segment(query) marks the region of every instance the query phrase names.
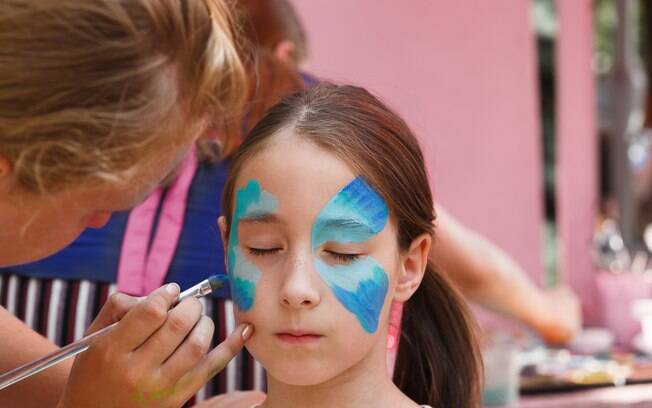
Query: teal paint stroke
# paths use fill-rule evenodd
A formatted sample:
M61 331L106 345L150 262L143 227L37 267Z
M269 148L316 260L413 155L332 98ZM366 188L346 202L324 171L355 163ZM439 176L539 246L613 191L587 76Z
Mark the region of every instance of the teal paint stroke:
M388 208L383 198L361 177L357 177L333 197L320 212L312 228L312 246L314 251L327 242L344 243L364 243L382 231L387 223L389 216ZM316 269L345 308L355 315L365 331L372 333L377 330L378 322L388 288L387 274L378 262L370 256L344 265L329 265L317 258Z
M340 191L327 203L318 216L312 230L312 244L314 249L327 242L332 241L343 243L356 242L365 242L383 230L388 220L388 208L383 198L361 177L357 177Z
M388 280L386 272L373 258L368 257L346 265L331 266L320 260L316 260L316 269L345 308L354 314L365 331L372 334L377 330L380 315L388 288Z
M236 191L235 205L229 237L228 253L229 267L232 275L231 284L232 299L238 308L247 312L253 305L256 292L256 285L261 276L261 271L250 261L246 257L239 246L238 231L240 220L244 218L253 218L274 213L278 206L278 200L270 193L262 190L259 182L255 180L249 180L245 187Z

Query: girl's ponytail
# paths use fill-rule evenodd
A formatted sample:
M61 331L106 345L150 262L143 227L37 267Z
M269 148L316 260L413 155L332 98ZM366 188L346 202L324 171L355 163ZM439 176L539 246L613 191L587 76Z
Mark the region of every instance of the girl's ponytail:
M405 394L416 402L429 404L434 408L474 408L480 406L482 368L479 351L474 336L472 322L468 309L461 297L442 275L435 271L433 265L429 262L422 282L420 286L404 307L402 322L402 331L394 375L394 381Z

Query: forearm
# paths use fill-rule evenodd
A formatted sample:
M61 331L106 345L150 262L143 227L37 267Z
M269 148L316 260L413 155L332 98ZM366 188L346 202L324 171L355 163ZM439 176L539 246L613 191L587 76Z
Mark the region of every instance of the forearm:
M488 242L483 244L495 248L492 253L486 255L484 264L473 267L476 271L480 270L480 275L475 284L469 285L462 289L463 293L473 302L508 317L513 318L540 332L544 331L553 317L548 313L547 302L544 292L531 281L522 268L500 250Z
M20 382L0 391L0 407L20 407L30 408L55 407L62 393L73 361L64 361L30 378ZM0 373L3 373L25 363L36 359L57 349L55 345L31 329L0 306Z
M531 281L523 269L502 250L478 234L461 225L442 209L437 207L438 218L434 244L431 250L431 259L458 287L469 300L509 317L514 318L540 331L551 317L547 314L546 300L542 290Z

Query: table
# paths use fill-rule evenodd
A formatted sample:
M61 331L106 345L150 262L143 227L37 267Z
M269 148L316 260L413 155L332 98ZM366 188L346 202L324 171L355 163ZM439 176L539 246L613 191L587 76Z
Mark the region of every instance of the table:
M594 389L590 390L560 394L550 394L522 397L518 403L514 405L514 408L601 408L634 407L640 408L647 407L652 407L652 384L647 384L643 385L634 385Z

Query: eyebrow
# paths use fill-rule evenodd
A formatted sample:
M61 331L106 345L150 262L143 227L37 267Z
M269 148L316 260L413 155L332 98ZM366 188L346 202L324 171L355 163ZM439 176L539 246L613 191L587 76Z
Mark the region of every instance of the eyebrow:
M264 212L253 212L242 217L237 221L240 223L244 223L267 224L284 224L285 222L277 215L272 213Z
M330 228L358 229L362 229L366 230L371 231L371 227L357 219L351 218L331 218L319 222L319 226L323 229Z

